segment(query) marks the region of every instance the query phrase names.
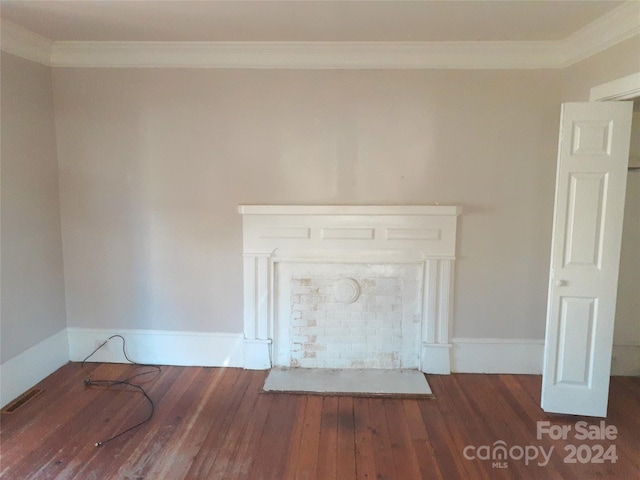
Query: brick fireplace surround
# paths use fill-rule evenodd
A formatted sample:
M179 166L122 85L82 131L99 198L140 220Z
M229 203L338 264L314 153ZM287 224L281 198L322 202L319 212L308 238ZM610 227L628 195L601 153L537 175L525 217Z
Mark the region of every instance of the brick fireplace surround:
M273 367L418 369L426 373L450 374L450 356L449 329L451 315L458 207L433 205L417 206L349 206L241 205L238 212L243 215L245 369L267 369Z

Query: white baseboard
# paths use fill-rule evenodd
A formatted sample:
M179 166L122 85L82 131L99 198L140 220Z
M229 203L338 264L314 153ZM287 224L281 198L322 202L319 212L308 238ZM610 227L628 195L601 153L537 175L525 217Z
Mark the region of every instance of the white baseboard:
M70 361L82 361L101 343L113 335L122 335L126 340L126 351L130 359L139 363L166 365L221 367L243 367L243 334L170 331L152 330L102 329L68 328L69 350ZM122 350L122 341L116 338L95 353L89 360L99 362L126 362Z
M544 351L544 340L464 338L454 338L452 342L452 372L460 373L523 374L542 374L542 370ZM636 344L613 345L611 375L620 376L640 376L640 345Z
M244 369L260 370L271 369L271 340L259 339L244 339Z
M13 358L0 365L0 407L5 405L69 361L81 361L111 335L120 334L126 339L127 354L133 361L152 364L190 366L269 368L262 354L259 362L246 350L248 345L241 333L215 333L145 330L68 328L55 334ZM526 374L542 374L544 340L464 338L454 338L451 347L451 371L459 373ZM640 376L640 345L613 345L612 375ZM114 339L92 356L91 361L108 362L125 362L120 340Z
M614 345L613 349L611 371L611 375L618 376L640 376L640 344L629 344L625 345Z
M422 343L420 357L420 371L431 374L451 374L451 344L434 344Z
M468 338L454 338L452 342L452 372L461 373L521 374L542 374L544 348L544 340L502 339Z
M68 330L64 329L51 336L0 365L0 406L3 407L11 401L65 364L69 361L69 352L67 334Z

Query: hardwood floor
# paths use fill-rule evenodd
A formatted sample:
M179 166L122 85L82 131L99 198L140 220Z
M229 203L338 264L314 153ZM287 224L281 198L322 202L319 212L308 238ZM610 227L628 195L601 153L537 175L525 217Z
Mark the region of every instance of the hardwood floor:
M136 480L161 479L337 479L549 479L640 478L640 378L612 377L609 412L603 426L619 431L615 439L578 439L583 420L595 435L601 433L601 419L544 414L539 407L541 378L537 376L456 374L447 376L428 376L435 399L406 399L294 395L260 393L266 372L226 368L164 367L159 375L137 378L156 405L150 422L98 448L94 445L145 419L151 405L141 394L131 389L84 386L83 378L127 378L136 367L117 364L88 364L84 370L80 364L69 363L36 386L44 391L12 413L2 414L0 479L125 479ZM547 421L550 433L570 426L566 439L552 439L547 433L537 438L537 421ZM506 447L506 460L485 459L501 445Z

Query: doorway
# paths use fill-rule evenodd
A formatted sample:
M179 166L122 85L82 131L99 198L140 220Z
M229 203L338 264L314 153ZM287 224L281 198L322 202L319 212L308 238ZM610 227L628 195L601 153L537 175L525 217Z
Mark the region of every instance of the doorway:
M623 225L618 293L614 331L614 342L612 360L612 375L640 376L640 296L638 292L640 285L640 213L640 151L640 72L593 87L590 93L590 101L627 100L633 101L633 112L629 163Z
M605 417L607 410L623 223L633 102L596 102L566 103L562 105L556 184L542 390L542 408L548 412Z
M639 226L638 185L636 162L637 132L630 138L633 114L630 104L615 106L616 100L640 100L640 72L591 89L590 103L567 105L567 126L563 120L561 131L561 145L565 145L559 155L558 178L562 175L563 180L556 191L556 211L559 221L554 217L554 234L545 351L542 397L543 410L559 413L606 416L609 378L611 374L637 375L640 368L640 320L634 292L640 284L637 271ZM607 244L611 250L602 258L599 243L593 244L589 228L581 232L573 229L590 225L580 221L590 217L598 222L591 225L599 238L612 236ZM608 185L609 178L607 158L615 162L616 187L598 189L595 180L601 178L599 185ZM611 223L599 214L606 206L609 193L617 197L613 205ZM591 174L589 160L583 155L601 155ZM586 267L581 273L567 268L574 260L584 260L575 264ZM572 251L584 253L593 250L595 257L581 258ZM564 183L567 173L573 181L568 192ZM613 131L620 131L614 144L609 143ZM589 193L585 198L574 196L580 190ZM555 273L559 272L570 279L554 279ZM575 209L581 211L580 215L565 217ZM560 227L559 242L556 246L556 227ZM582 143L598 148L582 150ZM627 170L627 155L631 156L631 169ZM564 130L572 136L562 142ZM618 275L618 260L625 271ZM605 266L599 261L608 257L605 275ZM622 256L623 234L626 252ZM594 102L610 101L600 106ZM586 290L580 290L583 280ZM602 305L599 294L604 293ZM628 196L623 195L628 185ZM574 158L581 164L571 163Z
M617 303L614 331L614 343L612 361L612 375L640 376L640 296L638 292L640 288L640 111L640 98L635 98L634 103L634 110L632 124L629 165L624 215Z

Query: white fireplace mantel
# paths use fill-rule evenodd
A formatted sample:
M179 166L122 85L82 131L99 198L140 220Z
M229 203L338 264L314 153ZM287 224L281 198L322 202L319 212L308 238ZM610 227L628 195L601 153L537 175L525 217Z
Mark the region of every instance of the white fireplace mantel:
M397 206L386 205L239 205L238 210L243 216L244 295L244 367L250 369L269 369L272 365L272 343L275 337L277 288L276 267L279 262L375 264L392 263L421 264L423 272L420 369L427 373L450 373L450 356L449 329L452 307L453 285L453 265L455 257L457 217L462 211L458 206L422 205Z
M461 210L459 206L423 205L311 205L240 205L238 208L239 213L246 215L399 215L403 216L412 215L459 215Z

